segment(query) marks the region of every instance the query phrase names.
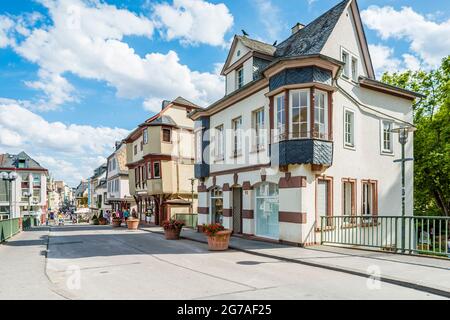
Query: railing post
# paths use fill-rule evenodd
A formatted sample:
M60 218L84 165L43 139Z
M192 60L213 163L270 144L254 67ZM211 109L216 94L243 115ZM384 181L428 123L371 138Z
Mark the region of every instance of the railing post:
M323 217L320 217L320 221L321 229L320 228L321 236L321 246L324 242L323 235Z

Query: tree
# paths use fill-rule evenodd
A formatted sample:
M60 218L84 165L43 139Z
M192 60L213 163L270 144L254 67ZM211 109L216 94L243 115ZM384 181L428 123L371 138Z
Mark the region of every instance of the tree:
M416 215L439 215L450 216L450 55L442 60L442 64L438 69L430 71L419 71L415 72L409 71L391 74L385 73L382 78L383 82L423 94L425 98L416 100L413 106L414 116L414 123L417 128L414 139L414 210Z

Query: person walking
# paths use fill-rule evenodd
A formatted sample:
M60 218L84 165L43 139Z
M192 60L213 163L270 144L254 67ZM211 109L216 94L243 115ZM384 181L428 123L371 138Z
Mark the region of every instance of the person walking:
M128 220L129 216L129 212L126 208L124 212L123 211L123 216L125 220L125 222Z

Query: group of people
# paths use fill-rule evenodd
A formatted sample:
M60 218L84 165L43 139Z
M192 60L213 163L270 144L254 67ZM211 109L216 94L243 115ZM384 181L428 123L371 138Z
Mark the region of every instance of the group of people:
M115 210L117 211L106 210L105 216L104 216L110 223L113 218L119 218L123 220L127 221L130 216L130 211L127 209L123 210ZM135 209L133 209L131 213L132 218L133 217L137 217L137 213Z

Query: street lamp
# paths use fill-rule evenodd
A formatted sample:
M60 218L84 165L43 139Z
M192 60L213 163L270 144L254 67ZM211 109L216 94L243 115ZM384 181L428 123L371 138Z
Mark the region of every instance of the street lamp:
M191 206L191 214L193 214L193 210L194 198L194 184L197 179L195 178L189 178L191 179L187 179L191 181L191 199L192 197Z
M401 172L402 176L401 180L402 186L402 245L401 243L402 253L406 252L405 251L405 214L406 216L405 207L405 198L406 194L405 189L405 162L415 160L412 158L405 158L405 146L408 140L408 136L410 132L416 131L416 128L412 126L405 126L393 129L392 128L391 132L399 134L399 142L401 145L401 159L395 160L393 162L401 162Z
M18 178L18 174L15 172L6 173L8 172L3 172L1 173L0 174L0 178L4 181L8 181L10 189L9 187L10 192L9 197L10 202L9 200L10 207L9 214L10 220L12 217L12 207L13 209L12 200L12 182L16 180Z

